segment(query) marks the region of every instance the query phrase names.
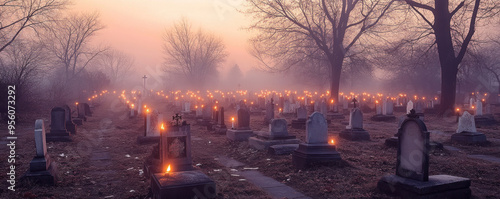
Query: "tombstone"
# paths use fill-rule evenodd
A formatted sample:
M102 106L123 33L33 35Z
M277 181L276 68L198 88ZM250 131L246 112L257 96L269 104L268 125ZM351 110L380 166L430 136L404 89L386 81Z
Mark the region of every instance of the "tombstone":
M21 178L21 182L29 182L29 184L36 183L34 184L51 185L55 185L57 181L57 167L54 161L50 157L47 153L46 138L44 123L42 119L37 119L35 123L35 128L34 132L36 153L35 157L31 160L30 165L28 170Z
M89 104L85 103L82 103L85 116L92 116L92 112L91 112Z
M297 114L297 118L296 120L292 120L292 128L297 129L305 129L306 125L307 115L307 111L304 107L300 107L296 110Z
M294 112L292 106L292 105L289 100L285 100L284 103L283 108L284 106L283 111L283 113L286 114L290 114Z
M468 111L464 111L463 115L459 118L458 125L456 133L451 136L451 137L452 142L454 142L462 144L483 144L487 143L487 141L486 137L483 133L477 132L475 122L475 117L467 112Z
M66 118L65 113L65 109L64 109L60 107L56 107L51 110L51 120L50 131L51 132L46 135L47 141L63 142L67 142L72 141L72 140L69 133L66 128L65 119Z
M476 111L475 115L478 116L482 116L483 114L483 105L481 101L479 100L477 101L476 102Z
M236 141L244 141L248 140L249 137L253 135L253 131L250 128L250 115L247 109L239 109L237 115L237 128L235 129L228 129L226 132L226 136L229 140Z
M322 101L319 105L319 112L323 114L326 119L328 111L328 107L326 103L327 102Z
M272 98L270 102L271 103L266 104L266 114L264 120L264 124L267 125L269 124L270 120L274 118L274 104Z
M382 113L384 115L393 115L393 107L394 105L392 101L390 101L386 100L384 103L384 105Z
M391 122L395 120L396 118L393 114L393 108L394 110L393 102L388 100L383 101L385 102L380 103L376 103L376 114L370 118L373 121L378 121Z
M227 130L227 126L225 124L224 118L225 120L224 113L224 107L220 107L219 109L219 113L221 114L218 114L217 125L215 126L215 130L216 132L221 134L225 134Z
M198 119L201 119L203 116L203 114L201 106L197 106L196 111L196 115L194 116Z
M475 102L474 98L470 98L469 101L469 108L472 108L473 107Z
M293 152L292 157L292 162L295 168L299 169L303 169L308 167L314 164L321 163L329 163L336 162L341 160L340 154L335 150L335 145L329 144L328 139L328 127L327 122L322 113L314 112L306 122L306 138L305 143L300 143L298 148Z
M191 155L191 145L190 124L184 124L180 125L167 126L167 132L162 134L160 142L160 162L161 162L159 171L151 175L151 189L153 198L195 198L199 197L206 198L216 198L216 186L213 180L200 171L193 169ZM168 165L171 169L167 172Z
M147 113L146 118L145 127L145 131L144 135L141 135L137 137L137 143L141 145L148 144L155 144L159 142L160 136L160 129L161 125L163 122L163 115L158 112L157 110L154 110Z
M398 138L398 147L396 169L396 174L383 176L378 182L377 186L380 191L387 194L395 194L402 198L469 198L471 194L470 185L470 179L460 177L445 175L428 176L429 162L429 157L428 153L429 143L429 134L424 123L418 117L414 110L412 110L399 129L397 134Z
M358 108L353 108L351 111L350 115L349 124L346 128L346 129L340 132L339 136L342 138L353 141L370 140L370 136L368 132L363 129L363 115L360 109Z
M376 115L382 115L383 113L382 108L383 106L378 103L376 103L375 106L376 111Z
M86 121L87 119L85 113L85 108L83 104L79 103L77 106L77 118L82 119L80 120Z
M256 131L257 137L251 137L248 139L249 145L258 150L268 150L269 147L274 145L289 144L296 144L298 145L300 141L293 136L289 136L287 129L287 123L285 119L279 119L275 118L277 119L272 119L269 125L269 131Z
M63 107L65 110L65 125L67 130L73 134L76 134L77 130L77 125L73 122L71 114L71 110L69 106L68 105L64 105Z
M190 102L185 102L184 104L182 113L191 113L191 112L190 108L191 104Z
M409 114L412 109L414 109L413 103L411 100L407 103L406 114Z

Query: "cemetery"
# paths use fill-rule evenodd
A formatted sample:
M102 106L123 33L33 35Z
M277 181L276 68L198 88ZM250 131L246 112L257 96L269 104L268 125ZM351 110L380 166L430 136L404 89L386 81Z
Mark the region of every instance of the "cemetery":
M437 197L466 198L470 196L482 198L495 197L498 193L499 173L500 132L497 124L481 127L474 126L474 116L464 110L457 123L455 116L441 118L434 114L425 114L425 123L412 108L409 113L395 111L400 121L388 122L373 121L369 118L377 114L375 108L366 114L350 103L350 114L343 119L334 119L328 124L324 114L317 112L307 115L305 129L292 127L292 120L297 119L300 106L294 115L280 115L277 107L272 110L276 113L266 126L262 121L266 114L251 117L247 107L231 108L231 104L223 103L223 98L214 97L218 108L213 111L224 110L224 117L210 118L214 126L226 126L227 132L210 129L203 123L198 123L195 117L186 117L185 106L177 106L175 100L165 100L167 95L175 99L176 94L160 91L138 101L136 91L114 94L104 90L103 95L94 99L92 112L78 129L78 133L67 133L71 140L48 139L49 134L65 130L53 122L64 121L64 109L56 107L37 117L35 125L26 123L20 140L25 140L17 153L24 155L16 163L21 179L17 193L2 193L9 197L47 197L60 198L71 197L92 198L96 197L119 198L189 198L202 196L208 198L350 198ZM369 132L368 139L351 139L360 132ZM133 113L131 104L138 107L148 107L140 114ZM396 147L386 146L385 140L395 136ZM443 148L431 148L431 142L443 144ZM194 97L188 101L201 106L202 102ZM254 97L242 95L236 98L245 98L249 100ZM500 111L500 107L493 106L492 112ZM150 139L139 143L138 139ZM420 155L415 155L413 150L419 151Z
M500 32L500 4L495 0L333 0L292 1L288 0L143 1L104 0L0 0L0 150L0 177L0 199L69 199L310 199L365 198L388 199L481 199L500 198Z

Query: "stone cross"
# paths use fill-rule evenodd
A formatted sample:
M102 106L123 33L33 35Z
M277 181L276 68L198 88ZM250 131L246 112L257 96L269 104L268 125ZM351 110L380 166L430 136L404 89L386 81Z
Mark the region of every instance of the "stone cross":
M176 121L175 122L174 126L175 125L176 126L180 126L180 121L182 120L182 116L181 116L177 113L174 115L176 116L172 116L172 120Z
M356 104L357 101L354 97L352 101L353 103L353 107L356 108L357 107Z

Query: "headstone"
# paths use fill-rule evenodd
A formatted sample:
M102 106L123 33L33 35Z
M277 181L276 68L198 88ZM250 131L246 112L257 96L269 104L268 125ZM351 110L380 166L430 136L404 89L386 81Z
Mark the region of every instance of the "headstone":
M413 106L416 108L414 108L417 114L423 114L424 106L423 102L419 101L420 102L415 102L417 103Z
M55 185L57 181L57 169L56 164L52 161L50 157L47 153L46 138L44 123L42 119L37 119L35 123L35 131L34 131L36 154L30 163L29 169L21 178L21 182L27 181L31 184L35 183L45 185Z
M297 119L300 120L306 120L307 118L307 111L305 107L299 107L297 110Z
M267 124L271 121L270 120L274 118L274 104L272 98L270 102L271 103L266 104L266 112L265 119L264 123Z
M284 119L272 119L269 126L270 137L273 138L284 137L288 137L287 124L286 120Z
M184 106L183 112L184 112L188 113L191 112L190 107L191 106L190 102L186 102L185 101Z
M82 103L84 110L85 117L86 116L92 116L92 112L91 112L89 104L85 103Z
M191 143L191 139L190 124L185 124L183 125L176 125L168 126L165 133L162 133L160 143L160 159L161 165L166 168L161 168L161 171L165 171L168 164L170 164L177 171L181 171L192 170Z
M287 123L285 119L280 119L274 118L276 119L272 119L269 125L269 131L260 131L254 132L259 136L255 137L251 137L248 139L249 145L258 150L264 150L269 149L269 147L274 145L293 144L299 144L300 140L296 139L295 140L295 136L289 136L287 129Z
M477 102L476 100L476 114L474 115L478 116L482 116L483 114L483 106L482 101L478 100Z
M469 132L477 132L474 119L474 116L469 113L470 112L465 111L464 112L460 118L459 117L458 127L456 131L456 133Z
M250 115L248 111L249 110L243 109L239 109L237 113L238 118L237 119L237 129L240 130L249 130L250 128Z
M483 144L487 143L487 141L486 137L483 133L477 132L475 121L475 117L467 112L465 110L463 114L459 119L458 125L456 133L451 136L451 138L452 142L456 142L462 144Z
M80 102L77 106L77 117L84 120L85 121L86 121L85 112L85 108L83 104L81 103Z
M292 113L293 113L293 110L292 105L291 105L289 100L285 100L284 103L283 113L287 114Z
M326 119L328 111L328 107L326 103L327 102L322 101L319 106L319 112L323 114Z
M473 107L475 102L474 98L470 98L469 101L469 108L472 108Z
M335 150L335 145L328 143L328 133L327 122L323 115L318 112L314 112L307 121L306 126L306 138L305 143L300 143L298 148L293 152L292 157L292 163L296 169L303 169L308 167L314 164L321 163L321 164L325 163L329 164L341 160L340 154Z
M77 131L77 125L74 123L73 122L71 114L71 110L69 106L68 105L64 105L63 107L65 110L65 125L67 130L73 134L75 134Z
M380 191L387 194L395 194L402 198L470 198L471 192L470 187L470 179L446 175L439 175L429 176L429 157L428 153L429 143L429 134L424 123L418 117L414 109L412 110L399 129L397 134L398 138L398 146L396 170L396 175L386 175L379 180L377 186Z
M376 115L381 115L383 113L382 109L382 105L379 103L377 103L375 104L376 108L375 106L376 111Z
M358 108L353 108L351 111L349 119L349 124L350 125L346 126L346 129L340 132L339 136L342 138L353 141L370 140L370 136L368 132L363 129L363 116L362 111Z
M309 144L324 144L328 143L328 127L327 122L323 115L321 113L315 112L314 112L306 123L306 140L305 142Z
M384 103L383 115L393 115L393 106L394 106L392 101L386 100Z
M413 102L410 100L407 104L407 109L406 113L409 114L412 109L414 109Z

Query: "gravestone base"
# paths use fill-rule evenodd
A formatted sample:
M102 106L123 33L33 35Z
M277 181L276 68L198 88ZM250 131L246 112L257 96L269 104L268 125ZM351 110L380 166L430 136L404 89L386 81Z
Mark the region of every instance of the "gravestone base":
M227 129L226 125L216 125L215 128L215 132L219 134L226 134L227 130Z
M293 153L299 146L299 144L279 144L277 145L273 145L268 148L268 154L275 155L288 155Z
M66 121L66 124L65 124L67 131L68 131L72 134L76 134L77 130L77 125L71 121Z
M216 185L214 181L200 171L180 171L178 172L172 172L168 174L160 173L156 173L152 175L151 184L151 188L154 199L162 199L166 198L171 199L202 198L216 198Z
M77 124L75 125L79 126L83 125L83 120L79 118L73 118L73 120L72 120L74 124Z
M387 175L381 178L377 184L378 189L382 192L388 194L392 194L400 196L402 198L433 199L448 198L446 199L463 198L471 198L470 182L471 179L447 175L437 175L429 176L429 180L425 182L405 178L395 175Z
M460 133L456 133L451 136L451 141L454 142L461 144L486 144L487 142L486 136L482 133L476 132L462 132Z
M483 126L487 126L496 124L497 122L494 118L494 116L490 114L488 115L484 115L474 116L475 125L479 127Z
M339 136L344 139L354 141L368 141L370 140L370 136L368 132L363 129L345 129L339 133Z
M379 114L375 115L370 118L372 122L373 121L382 121L386 122L391 121L395 121L396 117L393 115L384 115Z
M341 160L340 153L337 152L334 145L324 144L313 144L301 143L297 149L293 152L292 157L292 163L296 169L303 169L308 168L311 164L322 163L329 163L336 162Z
M259 136L257 137L252 137L248 138L249 145L258 150L268 150L269 147L274 145L293 144L299 144L301 140L296 139L295 136L289 136L277 138L272 138L264 136Z
M331 120L336 119L345 119L345 118L344 114L336 112L329 112L328 114L327 112L326 118Z
M291 127L295 129L305 129L306 125L306 120L304 119L300 119L296 120L292 120Z
M253 136L254 135L252 130L244 130L232 129L228 129L226 133L226 137L230 140L235 141L247 141L249 137Z
M140 145L154 144L158 144L159 140L160 140L160 136L138 136L137 139L137 143Z
M389 147L398 147L398 142L399 144L398 137L392 137L385 140L385 145Z
M49 142L71 142L73 141L69 133L70 132L64 131L52 131L51 129L51 132L46 134L46 141Z
M46 154L46 158L41 158L35 157L30 163L30 167L26 173L21 177L21 182L24 184L33 184L48 185L53 186L51 185L56 185L57 179L57 166Z

